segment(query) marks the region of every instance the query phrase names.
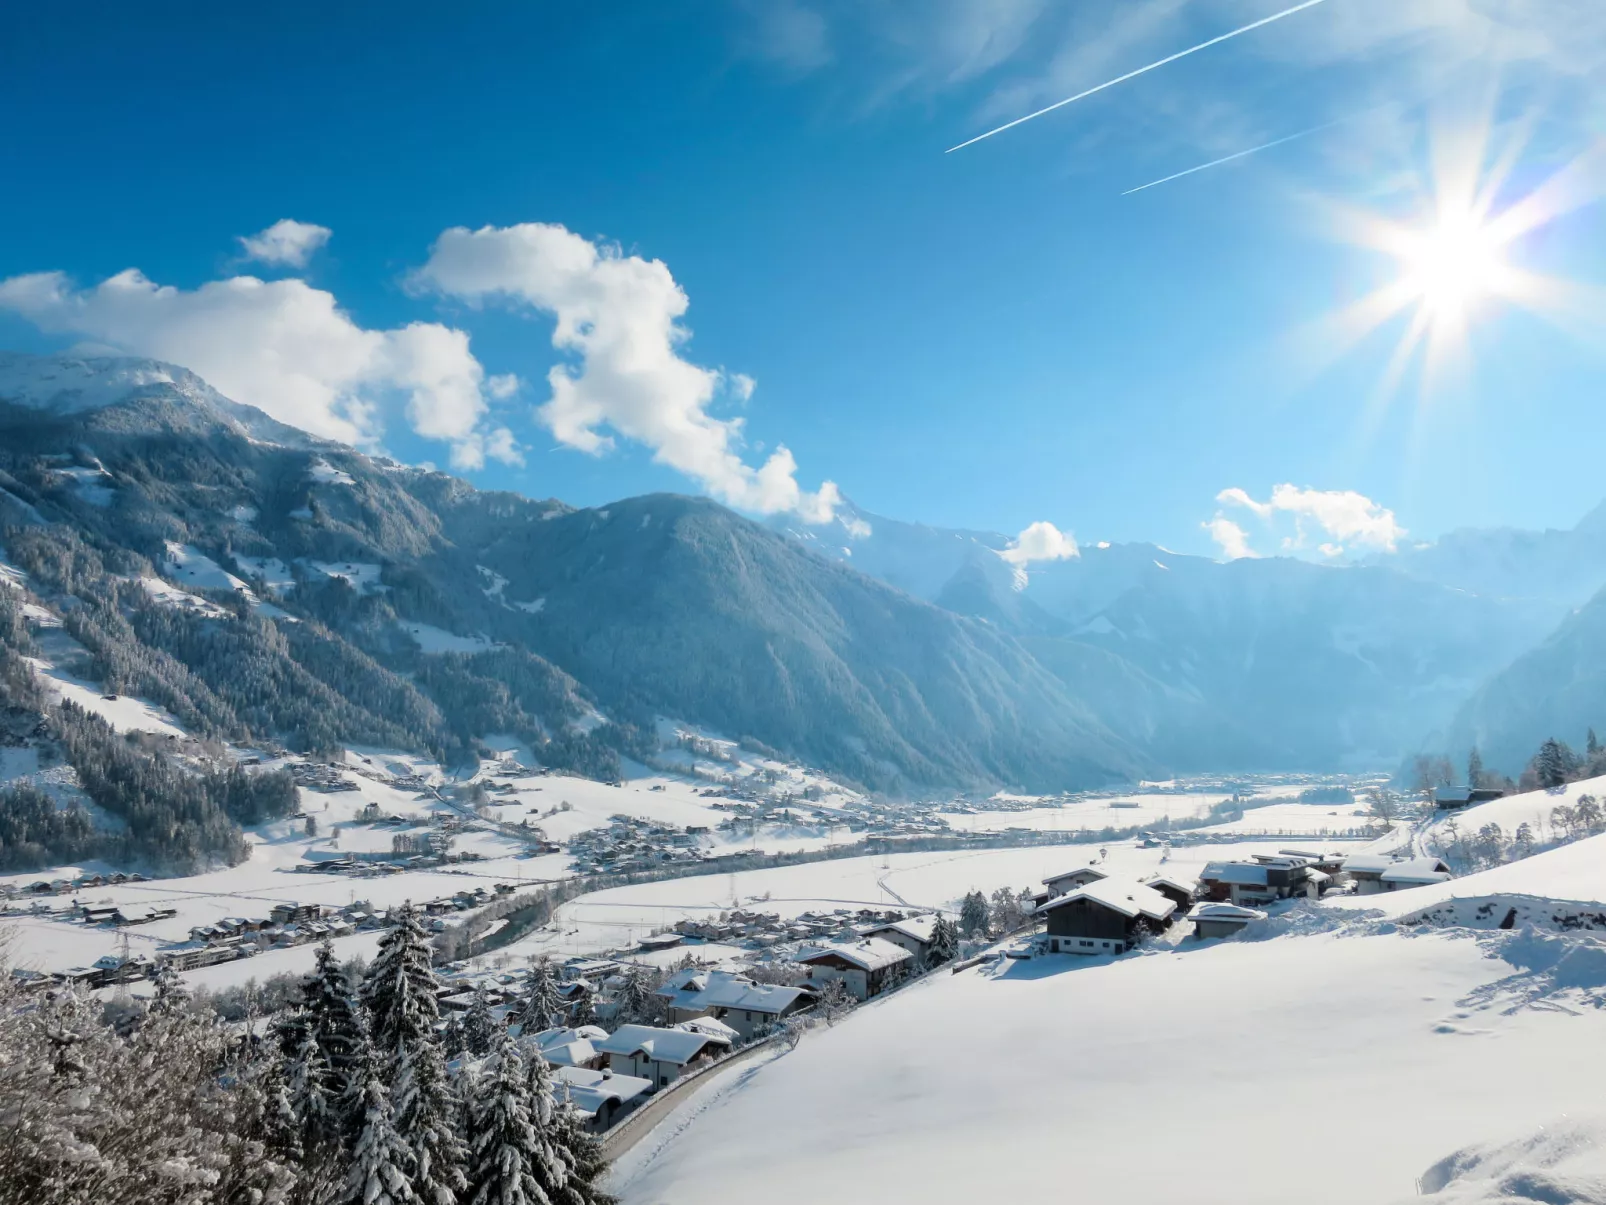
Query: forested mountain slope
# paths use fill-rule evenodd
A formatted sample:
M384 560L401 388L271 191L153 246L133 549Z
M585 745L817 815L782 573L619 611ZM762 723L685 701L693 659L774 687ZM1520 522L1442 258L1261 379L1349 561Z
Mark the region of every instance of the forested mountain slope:
M402 467L294 432L217 396L189 373L147 361L12 358L0 361L0 543L39 600L59 612L107 685L152 699L198 733L234 739L270 738L308 749L358 742L419 748L455 762L485 733L518 733L550 764L606 776L643 743L652 716L663 714L755 738L875 787L992 782L1049 790L1131 777L1152 765L1008 636L816 556L776 534L707 501L660 495L590 511L475 489L443 474Z

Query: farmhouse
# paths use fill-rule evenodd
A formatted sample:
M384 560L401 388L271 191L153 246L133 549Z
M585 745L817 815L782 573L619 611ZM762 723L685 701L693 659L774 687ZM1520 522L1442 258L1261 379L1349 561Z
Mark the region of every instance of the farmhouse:
M645 1078L656 1087L664 1087L701 1065L720 1057L730 1049L730 1040L689 1030L632 1024L623 1026L607 1038L593 1043L597 1050L608 1056L609 1069L617 1073Z
M1090 865L1062 873L1043 880L1046 891L1045 899L1063 896L1079 888L1109 878L1107 873Z
M1084 955L1119 954L1136 946L1147 933L1169 926L1176 909L1176 903L1147 885L1105 879L1087 885L1040 905L1037 911L1047 919L1046 933L1038 940L1048 952Z
M1480 788L1468 786L1440 786L1433 789L1433 802L1436 809L1457 810L1470 806L1502 798L1506 792L1496 788Z
M1179 910L1191 907L1196 897L1197 885L1162 876L1145 879L1143 884L1171 900Z
M917 961L922 961L929 950L939 917L935 912L872 926L864 932L864 936L884 939L907 950Z
M723 1021L745 1038L812 1004L812 995L803 988L778 985L758 984L743 976L727 971L688 969L674 973L654 994L664 1000L672 1023L688 1022L698 1018L709 1017Z
M1279 853L1256 855L1252 862L1226 861L1209 863L1200 876L1200 896L1211 902L1230 902L1237 905L1262 904L1318 890L1327 877L1323 875L1313 879L1311 860L1305 856Z
M793 960L806 967L809 980L820 985L839 978L856 999L863 1001L885 990L910 968L914 959L907 949L879 937L867 937L855 942L835 942L819 947L804 947Z

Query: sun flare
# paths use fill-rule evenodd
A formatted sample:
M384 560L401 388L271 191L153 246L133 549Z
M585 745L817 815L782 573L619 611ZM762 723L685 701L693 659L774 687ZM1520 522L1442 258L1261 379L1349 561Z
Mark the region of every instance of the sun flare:
M1508 289L1510 272L1497 231L1470 212L1442 213L1433 225L1402 237L1402 288L1415 297L1431 322L1461 321L1479 302L1502 295Z

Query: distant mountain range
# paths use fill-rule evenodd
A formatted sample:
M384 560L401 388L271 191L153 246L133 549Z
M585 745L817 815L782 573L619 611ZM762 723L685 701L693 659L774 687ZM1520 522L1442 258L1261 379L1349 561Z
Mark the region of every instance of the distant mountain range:
M995 784L1048 791L1171 773L1377 766L1420 746L1472 733L1516 757L1533 721L1476 699L1509 697L1500 675L1566 638L1566 615L1606 582L1606 508L1569 533L1467 532L1379 563L1335 568L1286 559L1221 563L1140 544L1089 547L1077 558L1020 568L1002 558L1006 536L901 523L845 506L827 526L753 522L707 500L658 494L587 510L490 491L313 438L224 398L188 371L144 359L0 356L0 548L59 604L97 614L100 663L207 717L219 734L268 733L293 743L402 741L461 756L479 735L518 730L564 765L595 769L628 757L655 716L669 716L763 743L884 791ZM249 661L263 681L253 693L228 677ZM326 701L313 709L291 705L297 691ZM1569 714L1544 714L1543 723L1582 725Z

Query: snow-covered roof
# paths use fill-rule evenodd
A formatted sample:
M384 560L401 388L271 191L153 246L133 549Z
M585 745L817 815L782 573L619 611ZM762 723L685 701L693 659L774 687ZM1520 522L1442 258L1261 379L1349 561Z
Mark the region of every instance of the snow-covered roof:
M1397 863L1397 859L1391 855L1381 854L1353 854L1343 860L1342 870L1352 873L1381 873Z
M717 1019L705 1016L691 1019L679 1023L672 1027L726 1039L734 1042L741 1036L739 1031Z
M1163 886L1192 895L1197 889L1197 882L1186 882L1166 876L1156 876L1145 881L1143 885L1158 889Z
M1382 872L1381 879L1385 882L1412 882L1429 883L1446 881L1453 877L1445 863L1435 857L1420 857L1397 862Z
M1051 887L1058 883L1076 878L1086 882L1093 882L1110 877L1107 873L1089 865L1055 875L1041 880L1045 885Z
M1265 886L1268 882L1268 866L1262 864L1239 862L1210 862L1201 873L1201 880L1221 882L1243 886Z
M1176 903L1147 885L1107 879L1086 885L1066 895L1047 901L1035 910L1045 913L1081 900L1097 903L1130 918L1141 916L1154 920L1163 920L1175 911Z
M731 1008L779 1014L794 1003L803 992L801 988L779 985L759 984L733 972L717 970L709 971L687 969L673 975L654 993L668 1001L672 1007L689 1010L716 1008Z
M830 956L838 957L867 972L872 972L912 959L910 952L894 943L875 937L866 937L856 942L834 942L819 946L803 947L795 957L795 962L811 964Z
M890 931L895 931L927 945L932 941L934 932L939 918L934 912L871 927L867 932L867 936Z
M1267 914L1254 909L1223 902L1207 902L1196 905L1188 914L1188 919L1196 920L1242 921L1246 923L1252 920L1265 919Z
M670 1029L634 1024L623 1026L607 1038L594 1044L597 1050L608 1054L631 1055L640 1053L653 1060L684 1066L710 1045L727 1047L731 1044L729 1039L683 1029Z
M555 1066L582 1066L594 1060L598 1055L595 1043L607 1037L607 1032L594 1024L577 1027L549 1029L530 1035L528 1040L534 1043L547 1061Z
M564 1066L553 1068L552 1078L559 1093L566 1087L569 1099L573 1104L587 1112L594 1113L610 1099L627 1102L648 1092L653 1086L652 1081L645 1078L579 1067Z

